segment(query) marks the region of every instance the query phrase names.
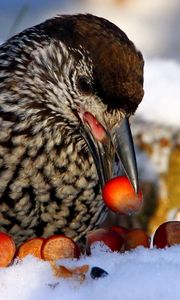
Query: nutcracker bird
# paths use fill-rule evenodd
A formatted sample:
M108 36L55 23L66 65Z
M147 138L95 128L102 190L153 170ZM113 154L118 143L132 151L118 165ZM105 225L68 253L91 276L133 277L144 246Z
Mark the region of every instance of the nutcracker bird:
M62 233L72 238L76 241L81 239L87 232L98 225L106 214L106 209L101 198L101 188L108 179L115 175L114 169L115 161L120 160L136 192L138 191L138 182L137 169L133 144L129 123L129 116L134 113L143 96L143 57L123 31L105 19L88 14L58 16L26 30L11 38L0 47L0 230L11 234L17 243L35 236L49 236L53 234Z

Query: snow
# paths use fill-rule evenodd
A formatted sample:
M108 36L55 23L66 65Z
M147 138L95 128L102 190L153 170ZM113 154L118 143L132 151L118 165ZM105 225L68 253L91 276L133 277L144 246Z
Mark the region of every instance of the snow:
M112 299L115 300L161 300L180 300L180 294L179 282L180 274L180 246L175 246L165 249L146 249L142 247L136 248L135 250L123 253L115 253L107 252L107 248L101 246L97 244L93 250L91 256L82 257L78 260L71 260L69 259L58 261L63 265L74 267L78 265L87 264L91 267L96 266L101 267L109 273L108 277L100 278L95 280L91 278L89 271L84 282L80 283L74 279L60 279L54 276L48 262L41 261L30 256L25 258L23 262L11 266L0 270L0 300L53 300L57 299L66 300L82 300L86 299L101 300L99 299L108 300Z
M145 93L144 98L142 102L139 106L136 115L141 117L146 120L150 121L159 122L157 123L173 126L180 126L180 111L179 107L180 99L180 63L174 60L160 59L150 59L145 61L144 80L144 87Z

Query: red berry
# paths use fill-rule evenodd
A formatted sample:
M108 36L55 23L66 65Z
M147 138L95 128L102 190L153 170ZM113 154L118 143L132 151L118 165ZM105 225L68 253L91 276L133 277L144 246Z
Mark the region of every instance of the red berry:
M131 214L131 213L139 211L142 205L142 193L140 190L138 194L136 194L130 182L127 177L123 176L119 176L107 181L102 190L102 196L104 201L108 208L117 213L126 214Z
M160 225L155 232L153 240L153 246L155 246L158 248L162 248L171 246L175 244L180 244L180 221L169 221Z
M0 267L4 267L8 266L11 262L15 254L16 249L14 241L10 236L2 232L0 232Z
M144 230L140 229L132 229L126 234L124 238L125 244L125 250L130 250L135 248L139 246L142 246L148 248L150 247L150 239L146 232Z
M77 244L71 239L70 238L63 235L55 235L50 237L45 240L42 246L41 253L41 255L43 259L52 261L54 260L58 260L62 258L78 258L80 255L80 250Z
M90 252L90 247L93 243L98 242L102 242L107 246L113 251L120 251L124 243L124 241L122 237L117 233L110 230L101 228L102 229L99 229L88 232L86 240L86 247L88 255Z
M38 238L34 238L24 242L24 243L20 245L17 252L17 256L22 259L26 256L28 255L32 255L36 257L41 258L41 251L42 245L45 239L40 237Z
M129 232L129 229L122 226L112 226L110 229L115 232L116 232L123 237Z

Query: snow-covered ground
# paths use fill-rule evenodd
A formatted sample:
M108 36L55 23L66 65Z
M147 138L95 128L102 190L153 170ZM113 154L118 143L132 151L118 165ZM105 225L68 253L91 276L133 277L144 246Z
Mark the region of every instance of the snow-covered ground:
M0 300L83 300L87 299L98 300L156 300L180 300L180 294L179 280L180 276L180 246L174 246L170 248L161 250L153 249L147 249L139 247L135 250L123 254L115 253L108 253L103 249L97 246L94 250L92 256L88 257L83 257L78 261L67 260L58 261L62 264L73 267L78 265L87 264L91 267L96 266L103 268L110 274L106 277L93 280L88 271L85 281L81 283L74 279L60 279L55 277L48 262L43 262L34 258L29 256L20 264L15 264L12 266L4 269L0 269Z

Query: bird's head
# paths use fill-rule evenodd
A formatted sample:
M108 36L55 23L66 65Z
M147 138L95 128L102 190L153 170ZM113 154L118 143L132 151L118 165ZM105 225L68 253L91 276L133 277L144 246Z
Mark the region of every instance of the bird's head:
M13 87L17 85L14 89L21 91L21 102L19 108L19 113L26 111L26 118L31 117L37 125L36 131L38 131L40 122L46 126L51 126L65 128L74 136L81 137L85 140L94 159L101 185L112 176L112 168L114 153L121 160L125 170L135 190L138 191L138 182L136 161L131 133L128 120L129 116L134 113L143 96L143 57L123 31L108 21L88 14L89 15L60 16L45 22L30 29L19 35L21 42L18 47L21 51L21 57L17 58Z

